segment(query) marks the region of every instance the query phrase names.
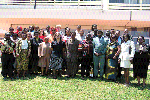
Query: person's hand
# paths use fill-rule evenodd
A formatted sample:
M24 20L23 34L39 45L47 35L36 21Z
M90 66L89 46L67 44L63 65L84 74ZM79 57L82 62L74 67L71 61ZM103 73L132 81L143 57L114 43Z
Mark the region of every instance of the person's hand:
M98 53L94 53L95 56L99 56L99 54Z
M118 63L122 62L121 61L120 57L118 60Z
M116 56L114 56L113 59L116 59Z
M19 57L18 53L16 56L17 57Z
M131 63L133 63L133 57L131 57L130 60Z
M38 57L41 58L41 56Z
M29 55L26 57L29 58L31 56Z

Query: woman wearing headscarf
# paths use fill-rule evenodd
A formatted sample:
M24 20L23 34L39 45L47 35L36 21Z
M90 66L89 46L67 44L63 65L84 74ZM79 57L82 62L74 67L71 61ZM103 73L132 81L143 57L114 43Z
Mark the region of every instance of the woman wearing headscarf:
M124 35L123 33L123 39L124 41L121 45L121 53L120 53L118 62L120 63L120 67L123 67L124 68L125 82L125 86L128 86L130 84L129 77L129 70L131 63L132 61L133 63L133 59L135 52L135 47L134 42L129 39L131 39L129 34L125 33Z
M40 44L38 48L39 63L40 64L38 64L40 68L41 66L41 73L42 71L41 75L43 76L44 75L43 72L45 67L46 67L46 71L45 74L47 75L48 70L50 61L51 51L51 43L48 42L49 38L47 37L44 38L45 42L40 43Z
M146 85L145 81L146 83L147 73L149 63L148 48L148 47L145 43L144 37L143 36L139 36L137 40L138 44L135 45L136 50L133 62L133 74L134 78L137 78L138 82L137 86L138 85L139 87L140 83L140 78L143 78L143 87L147 86Z
M105 75L106 79L108 79L116 81L117 72L118 62L118 58L120 51L120 47L118 42L116 41L117 39L116 35L111 35L110 40L111 38L111 42L107 45L106 56L106 71Z

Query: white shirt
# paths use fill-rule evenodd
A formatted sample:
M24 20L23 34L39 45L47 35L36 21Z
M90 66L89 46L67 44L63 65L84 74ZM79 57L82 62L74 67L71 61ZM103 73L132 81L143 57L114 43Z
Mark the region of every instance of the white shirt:
M78 31L76 29L75 33L76 31L76 36L79 35L80 35Z
M84 34L83 36L77 35L75 38L80 41L83 41L85 38Z
M135 51L135 46L133 41L129 40L127 42L123 42L121 45L121 52L119 56L120 59L123 60L128 60L132 57L134 57ZM131 54L129 54L129 49L131 46Z
M28 47L28 45L27 40L22 40L22 49L27 49Z

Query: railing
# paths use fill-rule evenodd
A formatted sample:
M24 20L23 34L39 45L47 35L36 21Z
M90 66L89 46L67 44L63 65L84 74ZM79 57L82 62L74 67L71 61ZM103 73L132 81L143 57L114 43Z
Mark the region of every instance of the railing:
M150 10L150 4L129 4L115 3L109 3L109 10Z
M79 7L80 6L84 6L88 7L95 6L99 8L97 9L102 9L102 4L101 0L97 1L79 1L81 0L73 1L59 1L56 0L52 1L36 1L37 8L39 6L70 6L74 7L75 6ZM4 0L2 1L0 1L0 5L4 6L9 5L14 6L12 5L17 5L17 6L21 5L24 6L22 5L27 6L34 6L35 4L35 0L22 1L20 0L16 1Z

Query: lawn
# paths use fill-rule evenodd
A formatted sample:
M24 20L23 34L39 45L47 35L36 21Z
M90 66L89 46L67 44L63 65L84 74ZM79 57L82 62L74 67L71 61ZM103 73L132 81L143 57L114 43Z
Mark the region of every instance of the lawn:
M8 79L7 81L4 81L1 75L0 76L0 100L3 99L7 99L5 100L12 99L34 99L70 99L74 100L79 99L83 100L88 99L92 99L90 100L97 99L135 99L148 100L150 97L150 69L148 72L147 83L146 81L147 85L145 89L142 88L142 83L141 86L136 86L137 80L134 80L132 76L133 72L131 70L130 72L130 76L131 84L129 87L125 87L122 80L120 83L116 82L116 83L105 79L102 81L99 79L90 79L88 78L84 80L82 80L78 74L76 78L71 78L69 79L65 77L62 77L57 79L53 79L50 77L42 76L34 76L34 75L29 77L29 80L17 79L16 79L12 81Z

